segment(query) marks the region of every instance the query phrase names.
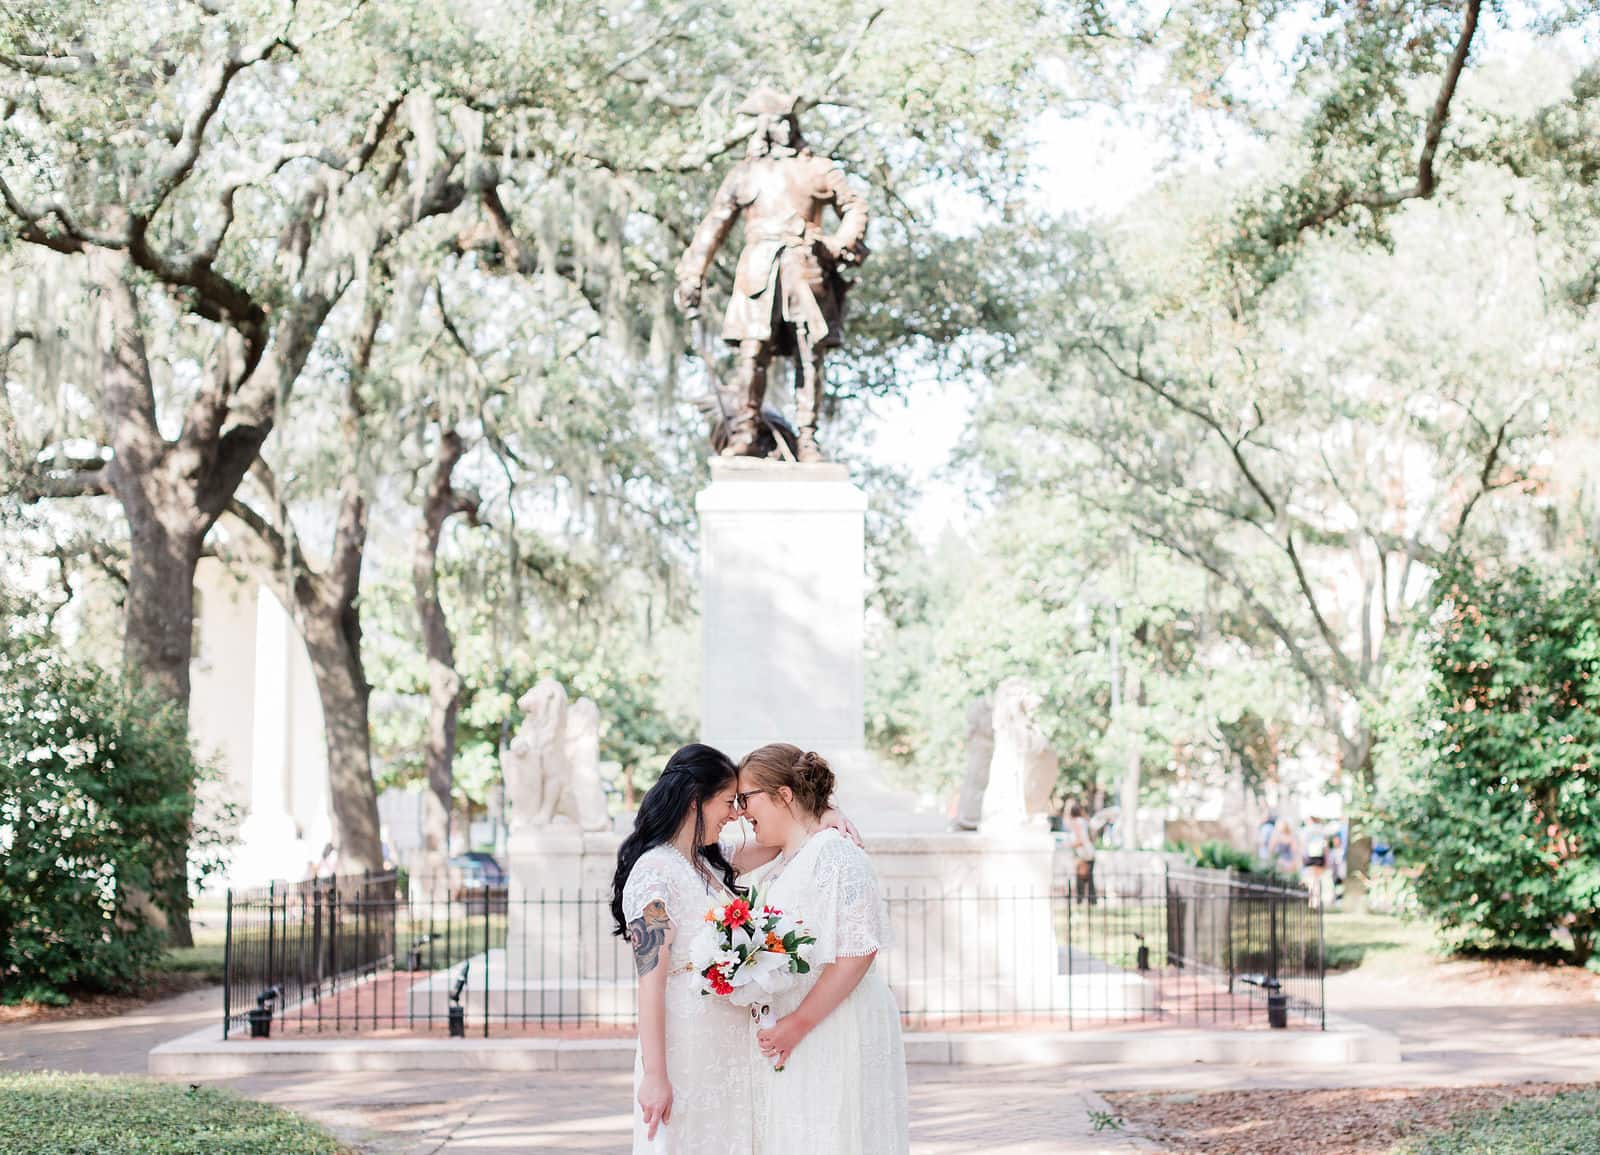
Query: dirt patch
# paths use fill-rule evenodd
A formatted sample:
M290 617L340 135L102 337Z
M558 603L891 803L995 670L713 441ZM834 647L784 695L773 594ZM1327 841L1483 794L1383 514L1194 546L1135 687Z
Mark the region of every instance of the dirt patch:
M0 1005L0 1025L70 1019L112 1017L142 1008L146 1005L215 984L214 979L202 974L178 971L156 973L137 991L127 994L81 993L74 995L72 1002L63 1007L29 1002L12 1005Z
M1364 1006L1525 1006L1548 1005L1594 1006L1600 1003L1600 975L1572 966L1551 966L1520 960L1483 960L1455 958L1415 960L1405 969L1383 961L1326 978L1326 989L1329 1008Z
M1292 1151L1304 1155L1383 1155L1403 1139L1447 1128L1456 1117L1466 1112L1497 1108L1513 1100L1547 1097L1563 1091L1590 1089L1593 1084L1521 1084L1479 1087L1407 1089L1376 1088L1315 1091L1270 1090L1197 1094L1114 1093L1105 1096L1123 1118L1161 1145L1167 1155L1251 1155L1271 1151Z

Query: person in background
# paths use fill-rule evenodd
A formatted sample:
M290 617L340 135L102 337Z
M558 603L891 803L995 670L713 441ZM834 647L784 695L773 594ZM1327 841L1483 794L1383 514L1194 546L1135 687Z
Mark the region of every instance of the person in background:
M1071 805L1066 826L1068 837L1074 856L1074 891L1076 900L1092 906L1096 901L1094 873L1095 847L1085 812L1081 804L1075 801Z
M1304 879L1310 893L1310 901L1313 906L1319 906L1323 903L1327 869L1327 842L1326 827L1321 821L1313 819L1306 827L1304 843Z
M1292 828L1286 819L1279 819L1275 826L1269 846L1270 859L1275 869L1282 874L1292 877L1296 874L1299 866L1299 845Z
M315 867L314 876L319 879L329 879L337 876L339 861L339 853L337 845L331 842L325 844L322 854Z
M1258 828L1257 837L1257 859L1264 863L1270 863L1273 857L1272 848L1272 841L1278 822L1277 815L1270 812Z
M1342 903L1346 868L1346 848L1344 836L1340 830L1336 829L1328 835L1326 855L1327 872L1332 884L1332 902L1336 909Z

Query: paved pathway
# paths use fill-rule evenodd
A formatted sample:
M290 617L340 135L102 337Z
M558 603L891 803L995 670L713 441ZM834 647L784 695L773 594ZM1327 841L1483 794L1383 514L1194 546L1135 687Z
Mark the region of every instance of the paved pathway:
M43 1022L0 1025L0 1070L55 1070L106 1074L145 1073L148 1051L159 1044L222 1020L222 987L213 987L190 992L116 1017L64 1019Z
M1092 1129L1092 1112L1106 1109L1095 1091L1458 1085L1536 1080L1579 1081L1600 1079L1600 1002L1592 1006L1373 1006L1344 1015L1400 1034L1405 1060L1398 1064L1313 1068L1206 1065L1071 1068L914 1066L911 1071L913 1155L1083 1155L1135 1151L1144 1146L1133 1136ZM628 1148L630 1086L626 1073L605 1071L525 1074L425 1073L256 1076L218 1081L249 1095L312 1114L376 1155L528 1155L533 1152L622 1152ZM213 1021L220 1013L220 992L213 990L188 994L115 1019L78 1020L0 1027L0 1069L143 1073L148 1048Z
M550 1152L616 1155L630 1149L631 1076L608 1071L523 1074L372 1075L258 1076L224 1082L248 1095L306 1112L351 1138L362 1140L371 1155L521 1155ZM1131 1136L1094 1131L1090 1111L1107 1109L1103 1101L1082 1086L1064 1084L1058 1073L1031 1072L974 1080L971 1069L921 1066L910 1069L913 1155L1111 1155L1148 1149Z

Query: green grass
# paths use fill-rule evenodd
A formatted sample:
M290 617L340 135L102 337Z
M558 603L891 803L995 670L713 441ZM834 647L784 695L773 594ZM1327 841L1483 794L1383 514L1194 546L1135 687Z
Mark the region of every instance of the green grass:
M169 947L158 970L170 973L197 974L212 982L222 983L225 939L225 924L221 914L197 913L192 924L193 947Z
M1164 910L1159 906L1151 904L1116 905L1101 903L1093 907L1081 903L1072 907L1070 941L1075 950L1091 954L1111 965L1128 969L1135 967L1140 934L1148 947L1152 967L1164 965L1166 949L1166 927ZM1053 915L1057 945L1065 946L1069 943L1068 908L1066 903L1055 904Z
M1458 1120L1451 1129L1403 1144L1393 1150L1393 1155L1589 1155L1600 1150L1600 1088L1520 1101L1494 1110L1469 1114Z
M223 1091L137 1079L47 1073L0 1076L0 1155L313 1155L353 1155L324 1129L288 1112Z
M170 948L166 953L158 969L170 973L190 973L199 975L212 982L220 983L223 979L224 948L222 944L209 944L183 948Z
M1440 950L1436 931L1426 922L1405 920L1389 915L1379 915L1353 911L1324 911L1324 945L1326 966L1329 973L1358 967L1397 972L1425 966Z

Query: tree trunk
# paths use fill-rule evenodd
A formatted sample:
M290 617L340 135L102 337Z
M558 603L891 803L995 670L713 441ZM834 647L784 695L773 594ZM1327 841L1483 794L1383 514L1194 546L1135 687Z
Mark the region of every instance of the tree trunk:
M101 481L121 505L129 527L129 559L124 615L124 671L131 682L152 688L186 718L188 714L194 619L193 582L203 539L211 523L197 511L197 482L176 470L171 446L159 433L138 301L127 278L127 259L121 254L98 252L91 257L91 269L103 298L96 318L102 387L113 451ZM173 896L165 908L146 895L136 895L133 902L153 924L164 927L175 945L190 946L187 843L170 852L155 890ZM192 822L194 799L192 786L179 801Z
M319 596L310 577L296 584L307 592L298 599L301 630L315 675L324 719L331 803L340 874L384 869L375 788L371 772L369 717L370 687L365 677L360 648L361 629L354 599Z
M130 527L130 551L124 615L124 667L129 680L155 690L186 717L188 712L194 619L193 585L201 544L195 532L171 532L137 491L121 501ZM183 886L157 885L157 891L171 894L177 909L164 909L146 897L136 897L135 904L152 923L165 928L174 946L193 946L189 914L187 843L174 849L157 884L184 878ZM188 822L192 824L194 798L192 790L181 800Z
M360 458L362 406L359 388L369 363L381 312L381 300L376 296L368 301L354 355L354 369L347 382L343 433L350 455L341 489L331 560L321 574L308 566L287 524L276 525L240 502L234 501L227 508L251 534L240 546L259 577L284 593L306 647L322 706L335 843L339 853L339 872L380 871L384 866L375 787L371 773L369 707L370 690L362 663L359 594L367 527ZM279 487L265 460L256 462L253 474L276 503Z
M453 470L465 451L462 440L454 430L443 430L436 454L434 468L424 499L423 516L414 541L412 570L414 598L422 633L429 674L429 714L425 751L428 788L424 802L424 850L430 870L439 870L449 855L450 816L452 812L453 770L461 682L454 663L453 641L438 593L437 554L443 526L452 514L462 512L474 517L479 502L475 494L457 492L452 485Z
M124 664L128 671L186 713L188 708L194 620L193 583L202 545L198 534L166 529L159 514L136 494L121 502L130 527L130 550L124 611Z

